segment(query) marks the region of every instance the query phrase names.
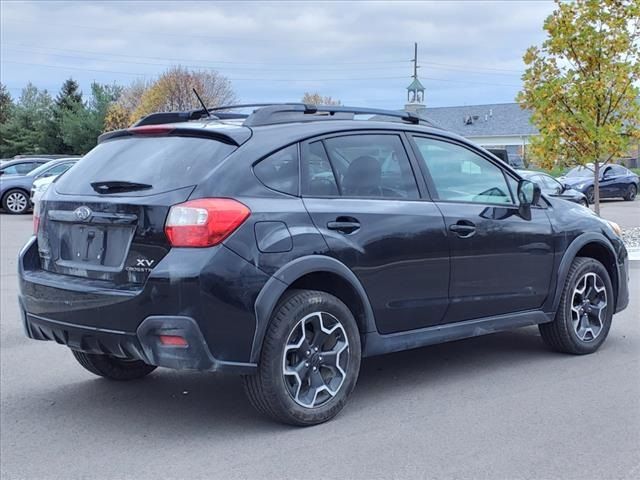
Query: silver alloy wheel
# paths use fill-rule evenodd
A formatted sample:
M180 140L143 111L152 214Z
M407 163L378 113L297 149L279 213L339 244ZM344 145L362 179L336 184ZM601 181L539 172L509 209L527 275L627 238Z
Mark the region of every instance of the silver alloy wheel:
M346 372L349 359L349 342L345 329L336 317L326 312L314 312L301 319L293 328L287 340L283 355L282 371L286 388L294 401L301 406L307 408L314 408L325 404L338 393L346 378Z
M574 330L579 339L583 341L588 342L595 340L600 334L604 326L604 318L607 308L607 294L604 282L599 275L593 272L588 272L579 279L573 293L571 309L571 319Z
M25 194L20 192L12 192L7 196L6 203L7 209L14 213L21 213L27 209L28 200Z

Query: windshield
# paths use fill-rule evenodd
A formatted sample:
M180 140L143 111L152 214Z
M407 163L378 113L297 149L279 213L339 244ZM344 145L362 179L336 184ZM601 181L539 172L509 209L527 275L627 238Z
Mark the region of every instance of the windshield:
M567 178L586 178L594 176L594 171L587 167L582 166L578 166L570 170L566 175Z
M27 175L29 176L36 177L50 168L53 166L49 163L45 163L30 171Z

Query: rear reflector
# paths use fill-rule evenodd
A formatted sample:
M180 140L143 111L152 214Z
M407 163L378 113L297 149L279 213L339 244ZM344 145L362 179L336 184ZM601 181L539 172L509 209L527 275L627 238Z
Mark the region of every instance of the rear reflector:
M161 344L167 346L182 346L186 347L188 344L185 338L179 336L169 335L159 335L159 339Z
M39 213L34 211L33 216L33 234L37 236L40 220L40 218Z
M169 212L165 226L165 233L171 245L175 247L209 247L220 243L241 225L250 214L249 208L235 200L223 198L204 198L190 201L172 206Z

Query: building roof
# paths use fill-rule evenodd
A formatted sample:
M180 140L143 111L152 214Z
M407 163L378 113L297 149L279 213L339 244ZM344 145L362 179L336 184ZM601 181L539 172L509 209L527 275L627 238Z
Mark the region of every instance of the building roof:
M539 132L530 122L531 112L521 108L519 103L508 103L447 107L420 108L417 113L426 117L442 128L466 137L501 136L524 136L535 135Z
M407 88L408 91L424 91L425 89L417 77L416 77Z

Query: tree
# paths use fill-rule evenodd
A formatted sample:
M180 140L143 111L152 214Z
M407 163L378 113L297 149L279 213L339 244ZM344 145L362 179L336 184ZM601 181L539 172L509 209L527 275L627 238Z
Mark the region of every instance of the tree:
M594 165L595 210L599 215L599 174L601 166L628 151L631 139L639 137L640 107L637 99L640 76L640 2L636 0L577 0L566 3L556 0L557 8L545 21L544 26L547 36L541 47L534 46L528 49L523 58L527 68L523 76L524 86L517 98L523 108L533 109L532 120L541 133L532 142L532 150L535 156L541 159L544 166L550 166L559 160L565 164Z
M67 110L63 111L62 122L62 135L64 142L72 148L73 153L80 154L84 154L90 150L96 145L98 136L104 131L105 119L109 106L117 100L122 91L122 87L115 85L102 85L94 82L91 86L91 98L83 108L75 110Z
M213 107L236 102L236 97L229 80L216 72L202 71L194 71L178 66L169 69L160 76L142 95L139 103L131 115L131 123L150 113L161 111L181 111L202 108L193 92L194 87L207 107Z
M305 92L302 98L302 103L313 105L320 105L337 106L342 105L340 101L329 96L323 96L316 92L312 93L308 92Z
M5 124L8 120L12 112L13 106L13 100L8 90L4 84L0 83L0 125Z
M105 119L104 131L108 131L120 129L128 127L138 119L133 119L133 113L137 108L143 96L153 83L145 80L137 80L122 90L122 92L117 101L109 105Z
M65 112L71 112L76 113L81 111L84 107L82 100L82 92L80 91L78 83L69 77L63 84L56 98L52 113L52 118L47 122L45 126L43 150L49 153L60 154L73 154L74 152L72 147L64 142L62 132L62 120Z
M12 109L12 113L6 122L0 124L0 137L3 141L0 145L0 155L9 157L21 154L30 154L47 153L44 148L47 123L51 120L54 101L46 90L40 91L30 83L22 91L19 101Z

